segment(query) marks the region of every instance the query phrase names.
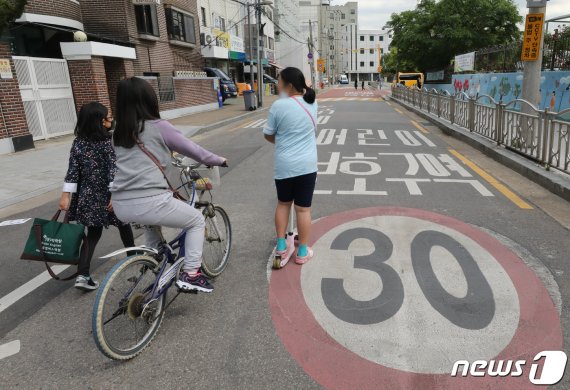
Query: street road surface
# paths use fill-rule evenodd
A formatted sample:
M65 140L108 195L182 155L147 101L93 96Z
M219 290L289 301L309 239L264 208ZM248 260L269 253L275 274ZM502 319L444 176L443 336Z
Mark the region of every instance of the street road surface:
M78 292L70 284L47 281L0 312L0 376L3 388L143 388L176 387L230 389L503 389L533 388L528 377L533 356L544 350L568 350L563 341L568 335L569 266L568 204L433 127L386 99L387 91L335 87L319 96L319 173L314 204L313 259L303 267L292 264L280 271L268 271L268 262L274 245L273 216L276 195L272 179L272 146L264 142L261 132L266 112L193 138L196 142L228 158L232 167L224 172L221 187L215 191L215 200L228 210L235 233L231 261L225 273L215 281L214 294L181 296L169 309L157 337L143 354L124 364L105 359L95 347L91 333L91 312L95 295ZM1 261L0 300L43 273L42 265L18 260L30 223L0 228ZM527 360L522 377L450 377L456 360ZM18 214L2 216L2 220L51 216L55 210L57 193L50 193L33 209L22 203ZM117 231L108 230L95 254L99 256L120 247ZM99 281L116 262L96 260L94 274ZM555 388L570 388L570 379L566 377Z

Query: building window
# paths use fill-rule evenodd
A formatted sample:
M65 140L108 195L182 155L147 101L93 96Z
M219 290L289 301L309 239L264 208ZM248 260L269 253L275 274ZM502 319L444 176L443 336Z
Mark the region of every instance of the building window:
M341 19L343 19L343 21L346 17L346 16L343 12L341 15Z
M226 25L225 20L224 18L220 18L220 27L221 31L226 32Z
M374 67L374 61L370 61L370 67Z
M207 27L206 13L206 9L203 7L201 7L201 11L202 23L203 26Z
M374 40L374 36L371 35L369 38L372 43Z
M146 34L150 35L159 36L159 32L156 5L135 5L135 15L136 19L137 29L140 34Z
M360 41L365 41L365 37L364 36L360 36Z
M351 19L351 23L354 23L352 24L356 23L355 19L353 19L355 18Z
M385 53L384 52L383 48L381 48L380 51L381 54Z
M269 43L268 48L272 50L274 50L274 39L270 37L268 39Z
M363 67L364 67L364 62L362 62L364 61L360 62L360 66Z
M178 11L178 10L170 8L165 8L166 15L167 27L169 39L179 41L195 44L196 43L194 19L192 15Z
M331 13L329 16L330 21L331 20L334 20L334 14Z
M334 45L331 45L330 48L330 50L334 50Z
M351 9L351 13L353 16L356 12L356 10L355 9Z
M374 54L374 49L370 49L369 52L370 54Z
M384 41L384 36L380 36L380 41Z

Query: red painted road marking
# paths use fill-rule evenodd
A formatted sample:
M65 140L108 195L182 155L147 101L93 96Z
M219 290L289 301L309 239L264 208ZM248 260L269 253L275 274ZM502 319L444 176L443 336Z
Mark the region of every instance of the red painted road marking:
M423 389L474 389L487 388L518 389L535 388L528 379L528 366L523 377L498 377L454 378L447 374L419 374L386 367L372 362L348 350L323 330L306 304L301 287L301 267L292 264L284 269L273 273L270 282L269 297L272 316L277 332L287 349L308 374L327 389L345 389L350 388L367 389L390 388ZM510 343L495 359L532 361L535 354L544 350L560 350L562 346L562 334L559 316L544 286L532 271L513 253L493 237L465 223L452 218L427 211L403 208L384 208L380 207L348 211L323 218L314 224L312 245L321 237L333 228L346 222L374 216L404 216L426 220L455 230L471 239L491 254L507 273L518 293L520 314L518 327Z

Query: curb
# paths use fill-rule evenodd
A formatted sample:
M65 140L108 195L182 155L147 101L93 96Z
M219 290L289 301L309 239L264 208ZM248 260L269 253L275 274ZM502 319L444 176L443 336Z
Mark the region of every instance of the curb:
M256 114L257 113L262 112L270 108L266 106L267 107L259 108L254 111L249 112L230 118L215 123L209 124L201 127L191 135L194 136L200 135L210 130L221 127L225 126L232 123Z
M403 107L421 117L429 121L440 129L445 133L454 137L466 143L502 164L564 199L570 202L570 177L564 177L565 173L556 170L548 171L540 165L503 147L497 145L494 141L483 138L478 135L430 114L424 112L401 101L390 96L389 98Z

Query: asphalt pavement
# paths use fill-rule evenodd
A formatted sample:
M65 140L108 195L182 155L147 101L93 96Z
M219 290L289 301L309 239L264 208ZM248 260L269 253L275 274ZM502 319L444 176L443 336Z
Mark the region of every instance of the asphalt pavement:
M70 283L46 282L3 310L0 304L0 375L2 388L142 388L177 387L229 389L385 389L531 388L529 368L535 355L544 350L564 350L570 327L566 305L570 292L566 276L570 271L569 208L565 202L468 147L448 137L424 121L385 100L386 91L356 91L352 88L334 88L319 96L319 174L313 210L313 246L316 256L303 267L290 263L283 270L267 271L274 243L273 218L275 191L272 179L273 146L264 142L261 132L266 113L192 137L197 143L229 158L230 168L225 170L214 200L228 210L235 237L229 267L215 282L214 294L182 296L169 308L157 337L143 354L125 364L111 361L99 354L90 331L94 294L77 292ZM18 260L30 223L1 229L0 301L43 272L41 264ZM525 360L524 376L451 377L450 373L456 361ZM1 214L2 220L52 216L58 194L49 193L29 209L24 202L16 215ZM120 247L117 230L109 229L97 249L96 257ZM94 260L94 276L100 280L116 261ZM3 347L19 341L19 352L2 358ZM570 388L570 380L565 377L555 388Z

